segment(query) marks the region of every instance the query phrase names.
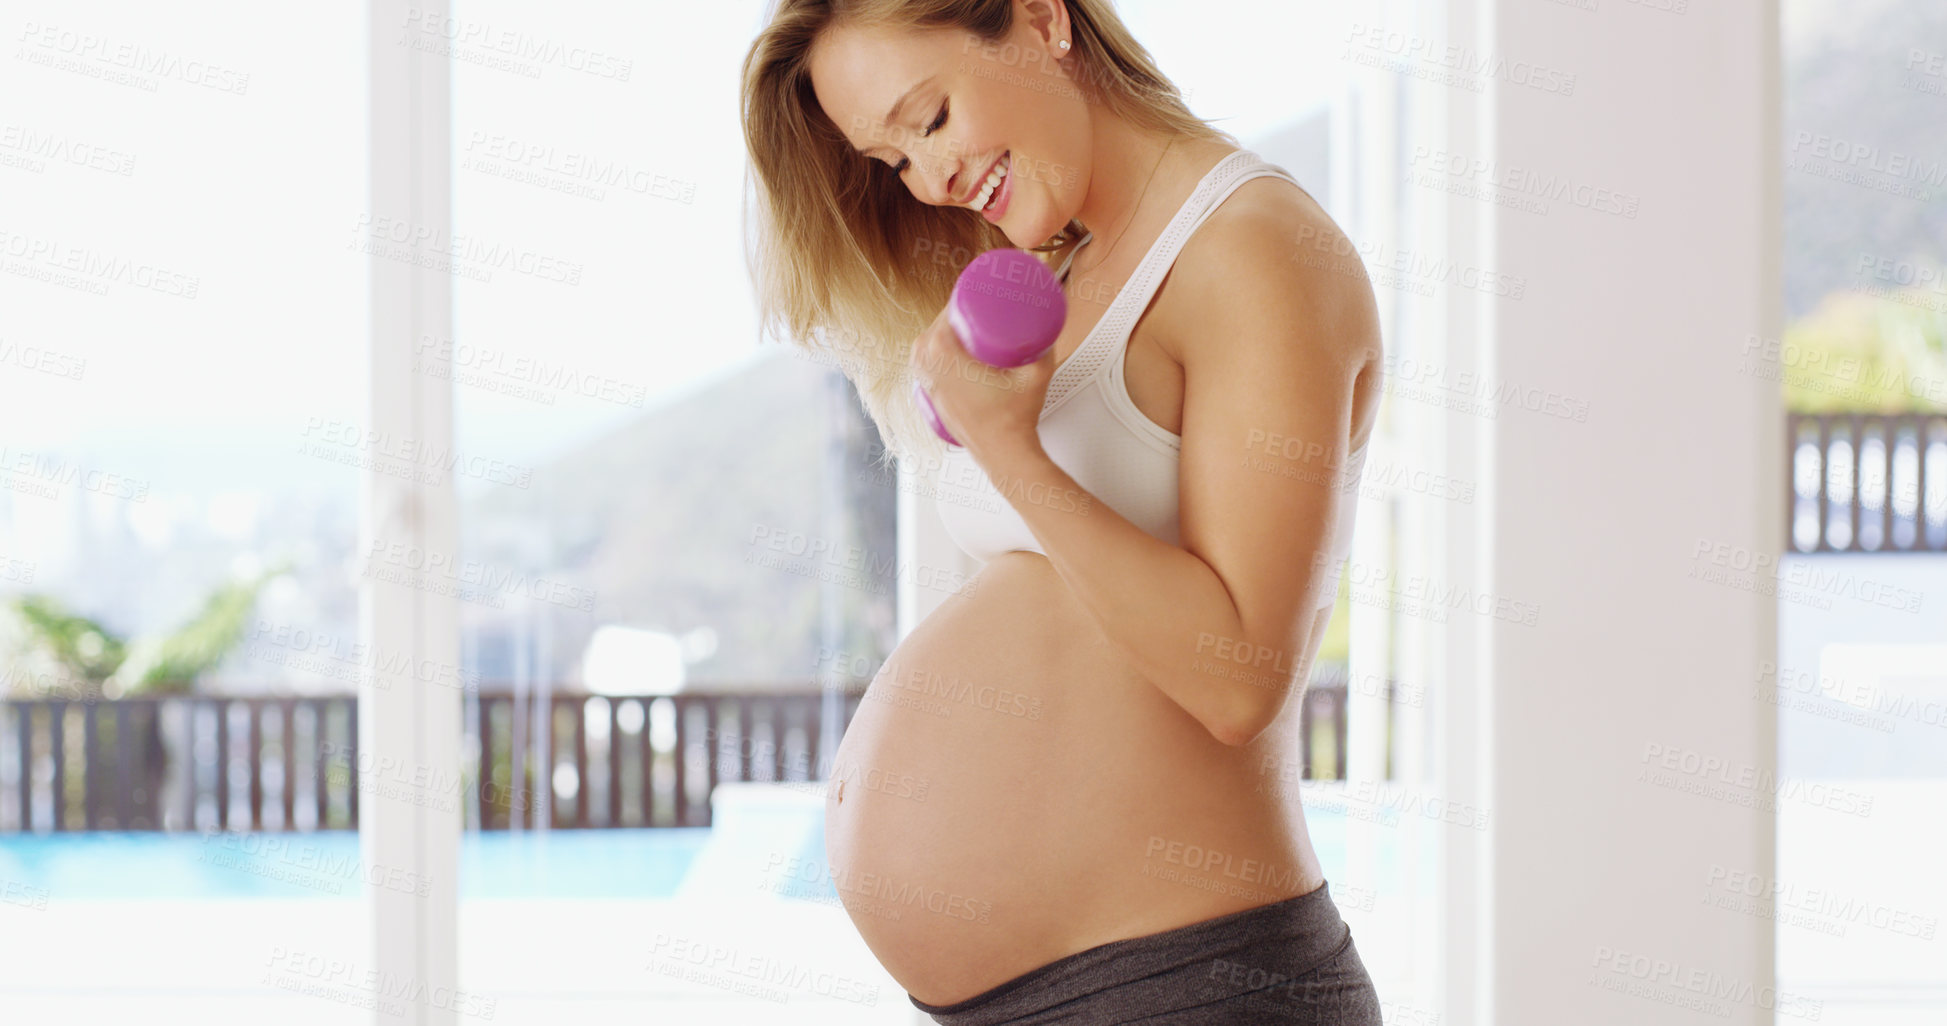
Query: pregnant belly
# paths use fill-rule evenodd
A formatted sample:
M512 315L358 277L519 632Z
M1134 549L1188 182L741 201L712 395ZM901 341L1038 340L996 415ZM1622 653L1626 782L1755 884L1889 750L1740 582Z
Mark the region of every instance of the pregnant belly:
M836 752L825 806L828 868L839 897L869 947L904 989L929 1005L958 1002L1057 958L1107 941L1152 933L1305 893L1324 881L1297 802L1297 700L1257 741L1242 747L1225 746L1125 661L1039 553L1007 553L986 565L966 592L948 599L913 630L874 677Z

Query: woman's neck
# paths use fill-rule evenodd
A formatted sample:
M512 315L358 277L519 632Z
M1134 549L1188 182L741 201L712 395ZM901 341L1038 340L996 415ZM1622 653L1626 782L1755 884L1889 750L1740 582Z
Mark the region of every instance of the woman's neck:
M1119 117L1100 118L1093 131L1090 179L1080 208L1074 216L1101 240L1131 219L1146 184L1155 189L1165 189L1173 168L1159 164L1159 157L1174 165L1186 147L1171 133L1140 129ZM1169 145L1176 138L1179 145Z

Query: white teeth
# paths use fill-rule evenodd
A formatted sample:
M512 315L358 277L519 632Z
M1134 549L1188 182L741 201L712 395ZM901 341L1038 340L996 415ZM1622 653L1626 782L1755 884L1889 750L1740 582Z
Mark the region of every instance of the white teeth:
M1008 173L1011 155L1004 155L984 182L982 188L970 205L975 211L983 211Z

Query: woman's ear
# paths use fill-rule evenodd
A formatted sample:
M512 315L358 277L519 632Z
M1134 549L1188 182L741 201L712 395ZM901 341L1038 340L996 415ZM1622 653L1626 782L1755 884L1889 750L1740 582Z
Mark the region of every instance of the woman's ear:
M1046 47L1049 54L1058 60L1072 51L1072 46L1067 44L1071 37L1068 13L1064 0L1017 0L1017 17L1024 18Z

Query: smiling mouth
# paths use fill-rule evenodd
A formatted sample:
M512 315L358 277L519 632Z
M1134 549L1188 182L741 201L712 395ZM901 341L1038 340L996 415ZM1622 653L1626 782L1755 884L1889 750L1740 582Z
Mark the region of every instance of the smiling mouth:
M972 209L984 213L993 200L998 196L1001 185L1009 174L1011 151L1003 153L983 182L980 190L967 205Z

